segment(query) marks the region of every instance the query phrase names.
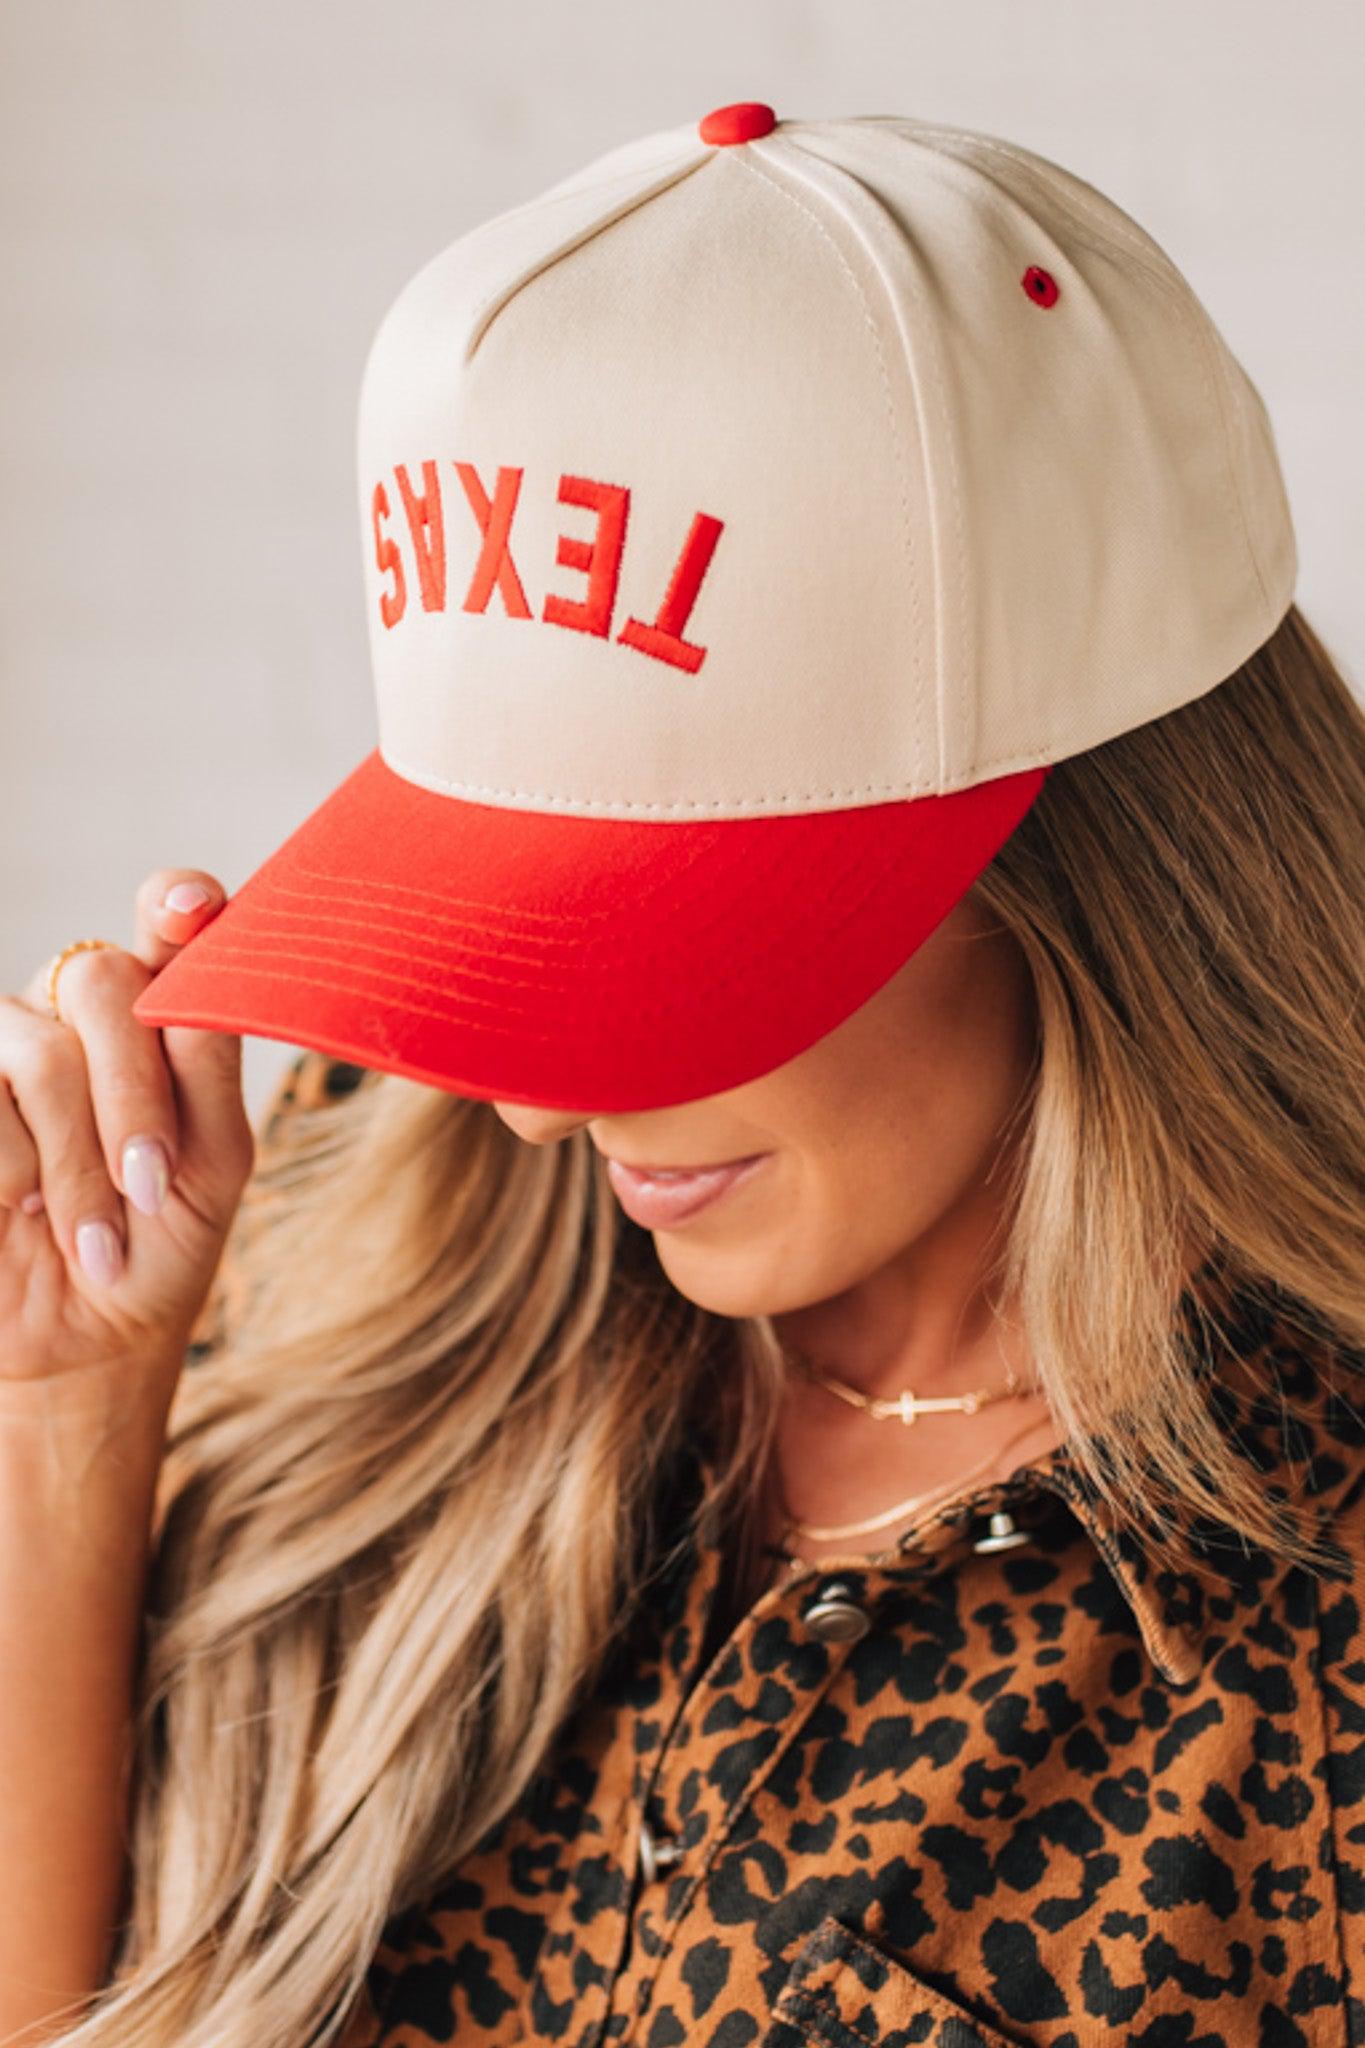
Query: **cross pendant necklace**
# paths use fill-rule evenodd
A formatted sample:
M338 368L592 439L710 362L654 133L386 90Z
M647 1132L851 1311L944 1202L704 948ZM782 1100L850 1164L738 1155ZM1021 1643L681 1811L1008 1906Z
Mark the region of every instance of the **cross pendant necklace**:
M904 1426L911 1427L920 1415L953 1412L972 1414L995 1401L1010 1398L1022 1390L1016 1368L1006 1363L1006 1385L998 1390L979 1389L954 1397L919 1397L908 1387L892 1397L870 1397L816 1367L799 1352L794 1352L797 1359L809 1376L846 1401L877 1419L898 1418Z

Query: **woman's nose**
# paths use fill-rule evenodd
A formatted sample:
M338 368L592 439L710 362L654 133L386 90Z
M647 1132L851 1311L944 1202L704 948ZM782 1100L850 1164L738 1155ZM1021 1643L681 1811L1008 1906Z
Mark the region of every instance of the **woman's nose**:
M526 1142L540 1144L558 1141L580 1126L592 1120L590 1113L554 1109L515 1103L494 1102L492 1106L512 1131Z

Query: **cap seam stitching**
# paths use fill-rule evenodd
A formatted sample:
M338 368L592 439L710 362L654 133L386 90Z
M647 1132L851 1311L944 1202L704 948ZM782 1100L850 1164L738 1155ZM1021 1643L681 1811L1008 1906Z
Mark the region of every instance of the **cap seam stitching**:
M923 368L907 343L897 308L898 299L877 249L855 218L852 222L834 199L829 205L855 237L878 280L898 338L898 358L904 368L914 401L920 463L928 471L928 385L937 416L951 490L953 531L956 549L956 621L960 645L956 651L964 674L974 676L974 642L967 599L961 477L947 401L936 326L930 317L920 323L927 363ZM960 713L949 748L949 713L945 684L947 665L942 603L936 603L934 695L937 715L937 789L947 784L950 751L955 760L975 752L975 736L979 726L979 705L973 707L971 748L960 743ZM814 164L870 194L871 203L890 213L882 196L844 164L796 142L793 147ZM893 226L907 250L907 269L918 310L924 307L924 294L915 266L909 238L893 218ZM912 579L913 631L917 647L921 639L918 586ZM930 554L936 601L939 595L939 547L932 533ZM909 449L901 495L908 522ZM808 173L818 189L819 175ZM920 681L919 702L923 702L923 685Z
M910 451L906 444L905 430L897 412L882 339L866 291L833 234L810 205L795 195L771 170L762 168L761 157L746 150L738 161L749 175L760 179L803 215L833 251L836 259L852 285L865 322L872 339L893 439L903 454L898 476L902 528L907 563L912 633L914 644L915 710L921 732L925 687L920 626L918 559L910 518L909 499ZM940 675L935 682L938 767L937 786L944 781L942 702L939 696L943 683ZM906 366L919 411L919 385L912 366L907 357Z
M838 800L863 797L876 801L908 800L917 797L947 796L1051 763L1038 760L1037 749L986 766L988 773L973 773L973 779L954 782L950 787L940 787L930 780L776 792L760 801L805 803L822 798ZM438 792L525 798L538 802L581 803L582 798L552 790L532 790L480 784L424 774L424 780L389 751L381 751L386 765L414 785ZM752 803L752 796L722 797L671 803L604 798L614 809L641 812L674 812L682 810L712 817L718 807ZM569 815L589 815L578 810ZM762 815L744 811L743 816Z
M709 159L704 154L689 160L685 158L657 170L645 184L625 193L618 208L609 203L604 214L590 220L569 238L557 240L548 251L543 251L486 295L470 314L461 359L467 366L473 359L495 321L528 286L641 207L663 195L702 167ZM579 188L542 203L548 206L603 190L613 181L604 181L604 185Z
M1114 213L1100 210L1099 195L1087 201L1082 193L1056 187L1055 201L1072 225L1087 229L1093 222L1102 238L1105 233L1137 259L1148 276L1161 287L1193 342L1205 388L1221 431L1220 477L1224 494L1235 517L1268 614L1272 607L1270 593L1251 535L1246 508L1232 458L1233 452L1221 383L1222 366L1210 345L1209 320L1189 280L1154 237L1145 240L1137 224L1129 221L1116 201L1107 201ZM970 137L984 153L1014 163L1035 179L1040 167L999 138Z

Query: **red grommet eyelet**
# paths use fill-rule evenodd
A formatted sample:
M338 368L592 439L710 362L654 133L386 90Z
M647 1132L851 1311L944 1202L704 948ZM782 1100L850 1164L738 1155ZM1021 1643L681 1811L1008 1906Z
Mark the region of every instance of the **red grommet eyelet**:
M1059 287L1050 273L1037 266L1030 266L1025 272L1021 280L1022 286L1034 302L1044 307L1052 306L1059 297Z

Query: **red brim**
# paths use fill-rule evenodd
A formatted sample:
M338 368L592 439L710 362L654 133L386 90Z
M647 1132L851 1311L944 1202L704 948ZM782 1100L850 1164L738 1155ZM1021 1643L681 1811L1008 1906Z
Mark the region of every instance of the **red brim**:
M1038 797L1048 767L1007 775L949 795L807 814L685 822L639 822L510 809L454 799L413 785L389 768L376 747L143 990L132 1013L148 1026L187 1025L281 1040L471 1097L598 1113L657 1107L716 1094L785 1063L837 1026L891 977L963 895Z

